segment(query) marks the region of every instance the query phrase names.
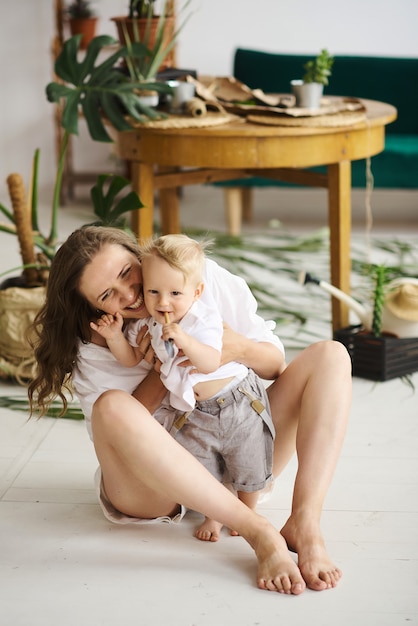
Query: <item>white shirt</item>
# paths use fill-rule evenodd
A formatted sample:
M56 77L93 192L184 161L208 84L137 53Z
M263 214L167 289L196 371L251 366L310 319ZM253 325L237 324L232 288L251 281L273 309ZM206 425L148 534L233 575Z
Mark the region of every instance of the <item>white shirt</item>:
M210 308L217 307L221 317L233 330L253 340L260 342L269 342L276 345L284 355L283 343L273 332L276 325L274 321L266 321L257 314L257 303L245 281L221 267L211 259L207 259L203 279L205 287L200 300L208 304ZM83 344L80 340L77 362L73 371L72 380L75 392L80 402L85 418L87 428L91 438L91 413L94 402L105 391L111 389L121 389L131 394L148 373L151 367L144 361L132 368L126 368L119 363L108 349L91 343ZM167 410L168 397L161 409Z
M151 337L151 342L157 357L162 363L160 374L163 384L170 391L169 400L171 406L182 411L191 411L195 405L195 398L193 388L198 382L232 377L236 377L241 380L247 375L248 369L240 363L232 362L221 366L214 371L206 374L198 373L189 374L193 366L185 368L178 365L188 357L178 356L178 348L173 343L174 356L169 358L162 336L162 325L150 317L148 324ZM215 305L212 309L200 299L194 303L179 323L180 327L187 333L203 344L211 346L221 353L223 330L222 319ZM136 346L136 337L139 329L137 323L129 327L127 337L132 346Z

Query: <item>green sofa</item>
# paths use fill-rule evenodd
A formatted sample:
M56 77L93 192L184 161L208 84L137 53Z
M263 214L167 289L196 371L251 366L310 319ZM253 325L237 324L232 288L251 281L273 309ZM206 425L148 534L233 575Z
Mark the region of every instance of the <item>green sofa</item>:
M418 188L418 111L414 95L418 80L418 58L407 58L359 56L335 56L333 71L329 84L324 91L324 95L336 95L363 98L382 101L397 107L398 119L386 127L385 150L371 159L371 164L375 187L386 188ZM235 51L233 75L251 88L261 88L264 92L289 93L291 80L302 77L304 64L313 56L275 53L239 48ZM352 162L352 187L366 187L366 166L364 160ZM284 184L257 178L250 178L242 181L228 181L228 185L250 186L273 185Z
M418 112L413 94L418 82L418 58L373 57L365 56L336 56L329 85L325 87L324 94L368 99L386 102L396 107L398 114L396 121L386 126L384 151L370 159L375 188L418 189ZM235 50L233 75L251 88L259 88L268 93L290 93L290 80L302 77L304 64L314 56L283 54L239 48ZM228 229L231 234L238 234L240 230L240 215L250 221L252 216L252 191L253 187L293 186L289 183L258 177L249 177L215 184L225 188L225 206ZM366 188L366 164L365 159L351 162L352 188ZM324 172L325 168L317 167L315 171Z

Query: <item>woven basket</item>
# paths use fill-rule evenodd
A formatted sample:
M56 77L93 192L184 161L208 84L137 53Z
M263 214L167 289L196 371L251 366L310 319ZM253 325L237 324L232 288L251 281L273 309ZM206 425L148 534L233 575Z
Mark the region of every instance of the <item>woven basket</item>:
M135 122L131 123L134 127L141 128L166 129L199 128L214 126L225 124L233 121L239 119L237 116L224 112L207 112L204 116L198 117L194 117L186 115L171 115L165 119L147 121L143 123Z
M45 300L45 287L27 288L11 287L0 291L0 379L14 378L20 382L29 380L33 378L36 364L33 352L26 335L35 317Z

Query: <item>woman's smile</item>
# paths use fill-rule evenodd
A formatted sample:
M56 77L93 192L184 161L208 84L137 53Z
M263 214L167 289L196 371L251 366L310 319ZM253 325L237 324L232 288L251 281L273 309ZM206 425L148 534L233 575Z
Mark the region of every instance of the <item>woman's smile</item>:
M138 310L142 308L144 304L144 299L142 291L140 291L139 295L134 303L124 308L129 310L134 311Z

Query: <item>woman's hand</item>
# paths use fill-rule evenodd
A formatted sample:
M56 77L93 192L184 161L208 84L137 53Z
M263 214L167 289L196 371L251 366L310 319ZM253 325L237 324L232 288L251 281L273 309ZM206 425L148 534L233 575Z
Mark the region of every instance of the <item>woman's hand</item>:
M266 380L274 380L283 372L286 367L285 357L278 347L271 343L267 342L256 342L232 330L228 325L224 323L223 343L221 359L221 365L232 361L236 361L241 363L254 370L257 375Z
M154 364L155 353L151 345L151 338L148 329L147 324L146 326L141 327L137 335L136 341L139 351L144 355L143 358L147 363Z
M233 361L244 362L240 359L243 357L243 345L249 341L247 338L234 331L225 323L223 323L223 335L222 342L221 365L223 365Z

